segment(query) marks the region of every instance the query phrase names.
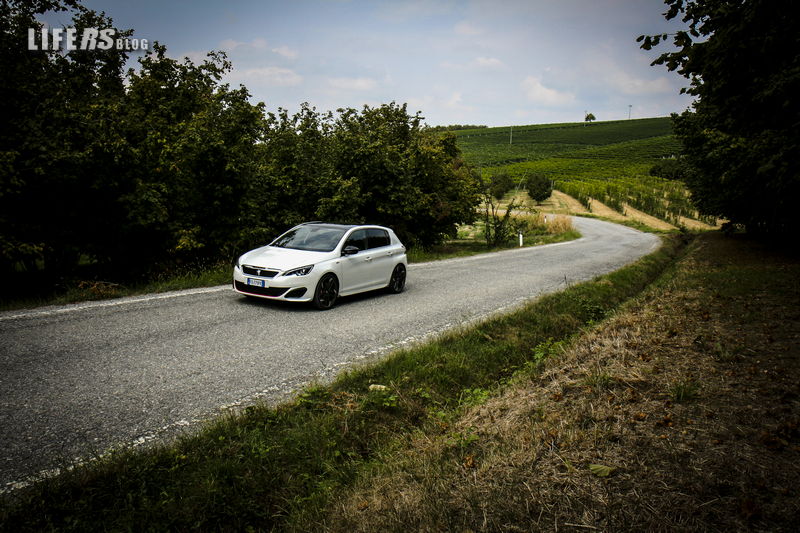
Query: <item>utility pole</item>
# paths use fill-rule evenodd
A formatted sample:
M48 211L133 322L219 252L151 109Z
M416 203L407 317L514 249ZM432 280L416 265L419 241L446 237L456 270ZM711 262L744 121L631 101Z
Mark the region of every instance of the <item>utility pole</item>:
M629 104L629 111L628 120L632 119L631 118L631 111L632 105Z
M510 137L509 144L511 145L513 141L513 125L511 125L510 130Z

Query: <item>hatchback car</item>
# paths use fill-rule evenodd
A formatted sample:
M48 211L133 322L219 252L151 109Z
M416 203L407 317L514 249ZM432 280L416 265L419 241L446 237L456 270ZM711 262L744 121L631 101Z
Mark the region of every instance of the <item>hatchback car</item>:
M401 293L405 287L407 267L406 249L391 229L372 225L344 225L313 222L294 227L267 245L247 252L236 261L233 272L233 289L244 295L277 300L304 302L312 302L319 310L333 307L338 297L384 288L393 293Z

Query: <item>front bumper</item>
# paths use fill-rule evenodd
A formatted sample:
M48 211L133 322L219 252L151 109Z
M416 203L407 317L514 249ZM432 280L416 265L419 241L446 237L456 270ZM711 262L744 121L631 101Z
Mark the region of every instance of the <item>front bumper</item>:
M307 302L312 300L316 276L293 276L269 278L242 274L241 268L234 268L233 275L233 288L237 293L274 300L294 301ZM252 285L247 281L252 279L264 284L265 286Z

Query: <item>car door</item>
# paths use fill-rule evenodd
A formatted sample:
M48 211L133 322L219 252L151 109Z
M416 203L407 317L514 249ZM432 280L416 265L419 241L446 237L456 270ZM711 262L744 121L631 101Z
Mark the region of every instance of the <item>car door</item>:
M345 294L363 290L371 284L373 275L372 270L371 257L368 253L367 238L367 233L365 229L359 229L352 232L347 238L341 250L343 250L351 245L359 249L358 253L351 255L341 257L341 274L342 278L340 292Z
M391 241L387 231L379 228L370 228L366 230L367 232L367 241L368 251L371 258L371 269L370 271L371 283L374 287L382 287L387 286L395 263L395 259L394 255L396 251L391 245Z

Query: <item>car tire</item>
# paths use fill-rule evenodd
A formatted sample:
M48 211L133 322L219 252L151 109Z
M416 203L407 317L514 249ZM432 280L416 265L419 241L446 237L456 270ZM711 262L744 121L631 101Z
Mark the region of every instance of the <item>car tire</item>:
M389 292L395 294L401 293L404 289L406 280L406 269L404 264L401 263L396 265L392 273L389 283L385 289Z
M313 303L316 308L322 310L326 310L333 307L338 297L339 287L339 283L337 277L331 273L326 273L318 282L314 294Z

